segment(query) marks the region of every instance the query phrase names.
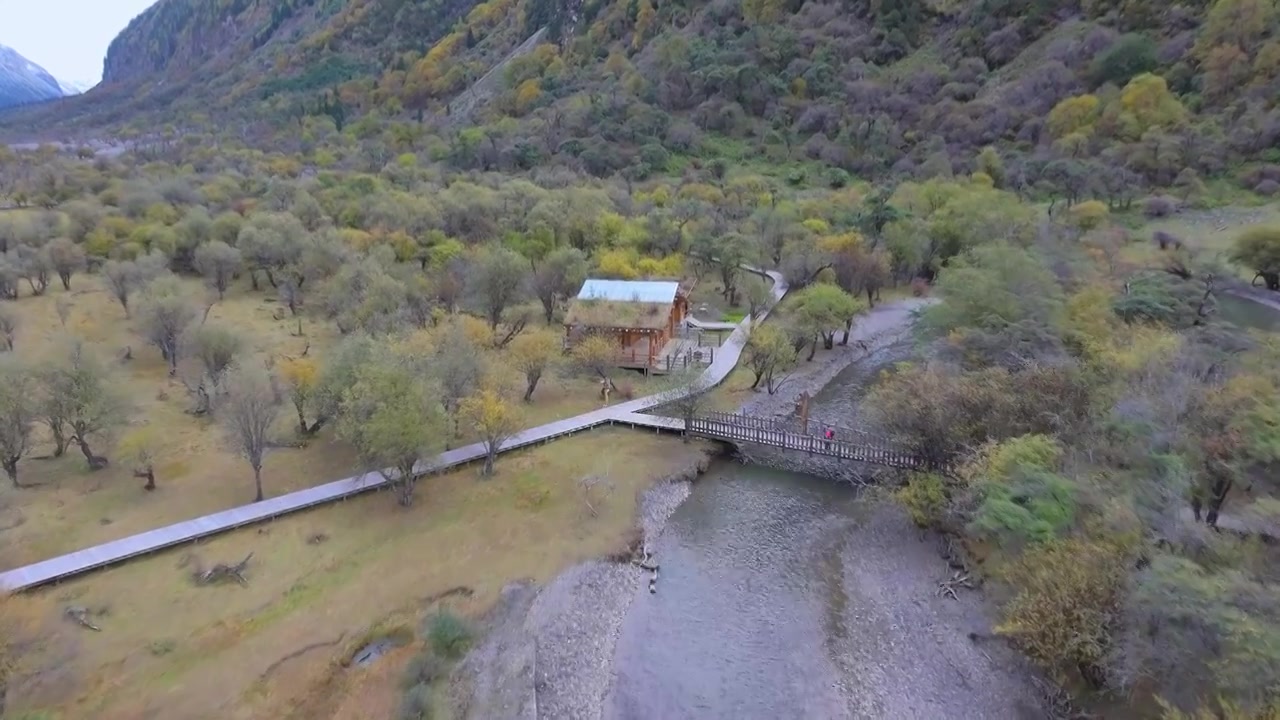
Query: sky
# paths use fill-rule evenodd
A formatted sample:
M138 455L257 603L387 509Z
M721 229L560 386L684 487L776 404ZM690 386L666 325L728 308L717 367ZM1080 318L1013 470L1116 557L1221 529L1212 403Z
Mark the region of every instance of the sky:
M59 80L81 83L96 83L101 79L103 58L110 43L126 24L157 0L0 0L0 44L7 45L31 61L43 67Z

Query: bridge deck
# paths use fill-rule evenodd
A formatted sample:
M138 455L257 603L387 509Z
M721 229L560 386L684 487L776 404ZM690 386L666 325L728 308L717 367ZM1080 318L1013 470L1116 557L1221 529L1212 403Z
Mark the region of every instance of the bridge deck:
M927 467L926 461L889 445L867 441L829 440L818 436L801 434L777 428L769 421L743 416L718 416L692 418L689 425L689 433L723 441L749 443L904 469L921 469Z

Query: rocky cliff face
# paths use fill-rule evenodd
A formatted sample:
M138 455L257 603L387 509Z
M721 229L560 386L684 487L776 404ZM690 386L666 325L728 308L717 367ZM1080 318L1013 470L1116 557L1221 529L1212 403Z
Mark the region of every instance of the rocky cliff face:
M61 97L65 94L58 81L45 70L10 48L0 45L0 108L28 104Z
M161 0L133 20L110 45L104 63L104 84L148 80L159 74L179 76L192 72L222 53L232 54L249 40L250 32L263 16L269 17L273 7L297 4L286 0L232 0L225 2L218 0Z

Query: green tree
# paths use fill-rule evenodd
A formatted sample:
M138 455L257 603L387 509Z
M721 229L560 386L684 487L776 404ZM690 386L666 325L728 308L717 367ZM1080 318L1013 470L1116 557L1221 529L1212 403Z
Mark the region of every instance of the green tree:
M1280 677L1280 587L1232 567L1205 567L1190 559L1159 552L1137 575L1120 616L1125 628L1111 657L1111 673L1122 687L1147 686L1178 707L1194 711L1209 696L1250 711L1261 711L1275 696L1275 678Z
M239 273L241 265L241 256L239 251L220 241L215 241L196 247L193 259L194 267L217 292L219 299L223 299L235 275Z
M14 487L22 487L19 481L18 462L30 452L33 429L38 416L39 402L36 374L28 367L11 355L0 356L0 463Z
M1034 252L1004 244L996 244L974 248L943 270L938 282L939 291L947 300L927 308L922 316L924 326L938 337L950 337L972 361L979 357L1002 362L1029 357L1056 347L1063 329L1064 301L1059 282Z
M585 280L588 272L588 262L586 256L580 249L566 247L554 250L545 256L532 275L532 286L535 294L542 305L546 321L549 326L553 321L555 311L559 303L576 294Z
M91 470L96 470L107 466L107 458L95 455L91 449L91 443L112 431L127 419L127 404L105 365L81 340L73 339L67 343L61 355L43 367L41 374L41 383L46 403L43 414L57 439L65 431L68 440L78 444Z
M477 306L494 331L503 320L505 311L525 298L529 276L529 265L519 253L503 247L491 247L479 251L473 259L468 280L468 288L473 294Z
M773 324L764 324L753 328L748 338L744 351L744 362L754 375L752 390L757 389L763 381L767 391L771 395L779 389L798 359L798 353L788 334Z
M163 358L169 366L169 376L175 376L182 353L185 349L183 341L185 334L200 313L196 305L177 277L168 277L150 284L144 295L139 320L139 327L143 335L160 350Z
M519 335L507 348L507 353L513 368L525 377L526 387L523 397L524 402L532 402L533 396L539 382L545 374L560 362L564 353L563 336L549 329L541 329Z
M796 294L790 313L797 327L809 337L811 348L807 359L812 360L816 352L817 341L820 336L825 349L833 349L835 332L846 324L859 309L859 302L846 292L833 285L821 283L807 287Z
M343 393L338 433L356 447L366 468L378 472L396 488L398 501L403 507L412 504L415 481L420 472L419 463L441 451L447 436L447 420L438 387L434 381L415 371L413 366L394 354L383 352L355 370L355 382Z

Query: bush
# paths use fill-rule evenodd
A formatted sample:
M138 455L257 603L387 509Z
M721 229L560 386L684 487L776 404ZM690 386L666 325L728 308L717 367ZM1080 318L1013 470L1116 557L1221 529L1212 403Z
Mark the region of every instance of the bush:
M828 186L833 189L840 189L845 187L848 183L850 179L849 174L841 168L834 168L828 173L827 180Z
M929 295L930 288L928 282L923 278L916 277L911 281L911 290L913 297L921 298Z
M1119 596L1129 568L1126 555L1120 548L1083 539L1070 539L1033 548L1004 570L1002 576L1017 593L1003 610L1004 620L996 629L1037 662L1061 678L1078 669L1095 670L1107 653L1113 623L1119 609Z
M1167 217L1179 211L1179 204L1177 200L1168 196L1160 195L1162 196L1152 196L1145 201L1143 211L1146 218L1153 219Z
M948 496L943 478L936 473L912 473L906 485L899 489L895 495L897 499L907 510L913 522L918 526L923 528L934 527L940 524L948 505Z
M1257 184L1254 189L1257 194L1268 197L1274 196L1280 193L1280 183L1274 180L1266 179Z
M462 656L470 645L472 638L472 631L468 624L461 618L445 609L433 615L429 622L426 634L433 650L443 656L449 658L457 658Z
M399 720L430 720L432 713L432 693L430 685L420 684L408 689L402 701L398 715Z
M430 685L440 678L444 677L447 671L447 663L438 655L434 652L425 652L416 656L408 663L401 683L406 692L411 691L415 686L424 685Z
M1108 216L1109 212L1107 207L1102 201L1091 200L1077 204L1071 208L1070 213L1071 220L1077 228L1086 231L1094 229L1103 224Z
M1124 36L1093 62L1090 68L1090 77L1096 86L1109 82L1121 87L1135 76L1152 71L1158 66L1154 41L1139 33L1132 33Z

